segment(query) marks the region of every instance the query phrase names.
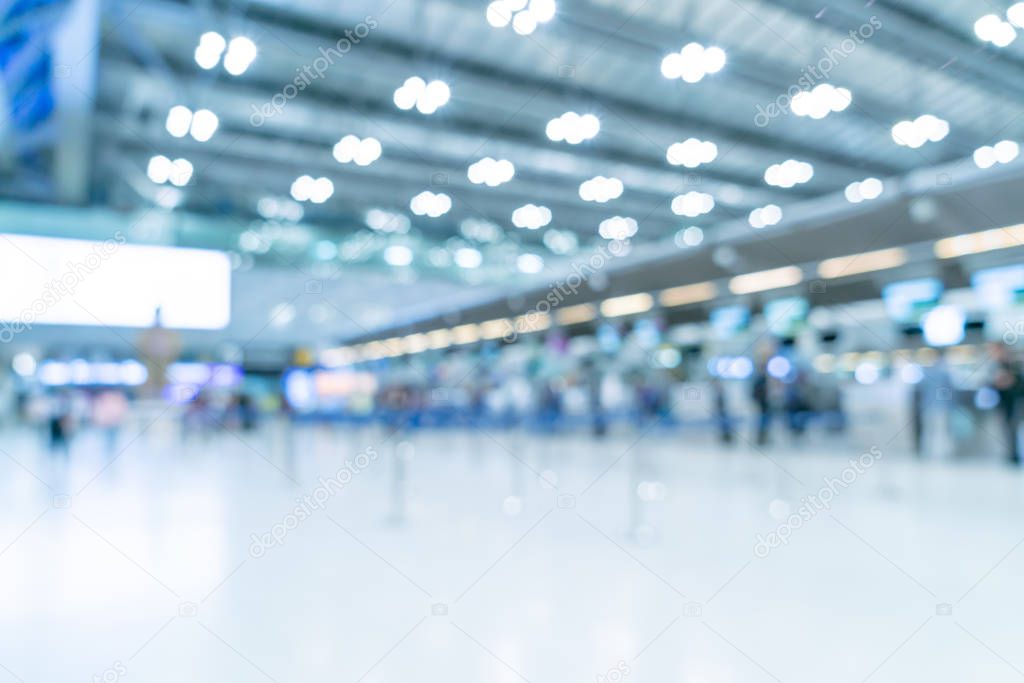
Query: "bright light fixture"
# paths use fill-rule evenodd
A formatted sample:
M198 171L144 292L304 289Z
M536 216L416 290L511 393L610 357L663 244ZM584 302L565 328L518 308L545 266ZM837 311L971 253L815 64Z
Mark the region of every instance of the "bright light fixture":
M892 138L898 145L905 146L915 149L921 147L928 142L938 142L942 140L948 135L950 128L948 122L933 115L925 114L913 120L904 120L894 125L892 129Z
M181 138L190 133L197 142L205 142L212 138L219 125L219 119L214 113L206 109L201 109L195 112L183 105L176 105L169 110L165 125L166 130L174 137Z
M422 114L429 115L434 113L449 102L450 96L450 88L444 81L434 80L428 83L419 77L414 76L407 79L394 93L393 99L396 106L403 110L410 110L415 107Z
M669 307L680 306L712 300L717 296L718 292L716 285L712 282L703 282L694 284L681 286L663 290L659 295L659 302L662 306Z
M488 5L486 11L486 18L489 24L496 28L503 28L511 23L514 31L520 35L528 35L534 32L539 24L547 23L554 18L557 8L554 0L532 0L528 3L524 0L496 0Z
M845 191L845 197L851 203L857 203L878 198L884 192L884 185L881 180L871 177L861 181L857 181L848 185Z
M578 304L558 310L555 315L557 322L561 325L571 325L589 322L595 319L597 315L597 311L594 305L590 304Z
M552 219L552 213L547 207L531 204L527 204L514 210L512 217L512 222L515 227L536 230L549 224Z
M519 271L525 274L535 274L541 272L544 267L544 263L543 258L538 255L530 253L523 253L517 257L516 264Z
M696 138L690 138L682 142L673 143L668 149L666 155L667 160L671 165L678 166L682 165L688 168L694 168L713 161L717 158L718 150L717 146L714 142L700 140Z
M786 189L791 188L798 184L808 183L814 175L814 168L810 163L789 159L780 164L774 164L766 170L764 176L765 182L769 185Z
M390 245L384 249L383 255L384 261L390 265L398 267L407 266L411 264L413 260L413 252L411 248L405 245Z
M482 263L482 255L480 251L474 248L468 247L463 247L455 250L454 255L454 261L457 266L464 269L474 269L479 267Z
M367 226L376 231L387 233L407 233L411 227L411 223L407 215L375 208L367 211L364 218Z
M486 157L468 166L467 174L468 178L473 184L485 184L490 187L495 187L512 180L515 173L514 165L506 159L497 160L490 157Z
M620 179L612 177L597 176L583 182L579 188L579 194L580 198L586 201L601 203L605 203L611 200L621 197L624 190L623 182Z
M424 216L435 218L442 216L450 211L452 204L450 197L446 194L442 193L435 193L428 191L423 191L412 198L410 202L410 208L415 215Z
M176 186L181 187L189 183L193 174L193 166L187 159L179 158L172 161L167 156L157 155L150 159L147 166L147 175L152 182L159 184L164 184L168 182Z
M791 109L795 115L815 119L822 119L833 113L844 111L852 102L852 94L848 89L834 86L828 83L821 83L811 90L801 91L792 98Z
M725 51L718 47L706 47L694 41L685 46L677 53L671 53L662 60L661 67L661 72L664 77L671 80L680 79L688 83L697 83L710 74L718 73L725 65L727 57Z
M783 214L781 208L774 204L769 204L764 207L754 209L750 214L748 218L749 224L756 229L760 229L778 224L782 220Z
M569 111L549 121L546 127L546 136L554 142L564 142L575 145L594 138L600 132L600 120L593 114L585 114L581 115L573 111Z
M825 280L894 268L904 265L907 261L907 255L905 250L901 248L890 248L846 256L827 259L821 262L818 267L818 275Z
M247 37L243 36L238 36L231 39L227 46L227 51L224 57L223 63L226 71L233 76L238 76L244 73L256 58L258 52L255 43Z
M368 166L381 157L382 149L381 143L374 136L361 139L357 136L349 134L343 137L333 146L333 157L340 163L346 164L353 162L360 166Z
M1006 12L1009 18L1013 12L1011 22L1003 21L997 14L988 14L978 19L974 25L974 30L977 37L984 42L988 42L1000 48L1006 47L1016 40L1016 33L1013 24L1020 26L1020 22L1024 14L1024 10L1016 9L1016 5Z
M982 169L987 169L997 164L1006 164L1011 162L1019 156L1020 148L1017 142L1009 140L1004 140L997 143L993 146L984 146L977 149L973 155L973 159L976 165Z
M599 235L603 238L610 240L625 240L633 236L637 233L638 227L637 221L630 217L615 216L604 220L599 225Z
M696 191L692 191L682 195L676 196L671 203L671 209L674 214L692 218L709 213L715 207L715 201L712 195Z
M675 235L674 242L678 247L683 248L699 246L704 241L704 232L699 226L690 226L678 231Z
M171 108L168 113L165 125L166 130L173 136L179 138L183 137L188 134L192 120L193 114L191 110L187 107L182 105L176 105Z
M640 293L629 295L607 299L601 303L600 308L601 314L605 317L617 317L638 314L646 312L653 308L654 300L650 294L646 293Z
M732 293L738 295L748 294L797 285L803 280L801 269L793 265L735 276L729 281L729 288Z
M217 66L224 51L227 45L226 41L223 36L216 32L211 31L202 34L198 45L195 50L194 55L195 60L198 65L205 70L210 70Z
M297 201L309 201L317 204L321 204L325 202L333 195L334 189L332 181L325 177L314 178L308 175L303 175L298 178L292 183L291 190L291 196Z
M1009 248L1024 246L1024 224L992 229L983 231L946 238L937 241L934 247L934 252L937 257L943 259L952 258Z

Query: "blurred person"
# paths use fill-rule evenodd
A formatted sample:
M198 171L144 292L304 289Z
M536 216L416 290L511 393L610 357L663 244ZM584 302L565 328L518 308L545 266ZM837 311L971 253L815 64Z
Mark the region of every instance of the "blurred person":
M596 437L603 437L607 431L607 420L604 413L602 395L602 387L604 376L595 358L589 357L582 362L584 382L587 390L587 403L591 418L592 434Z
M92 422L103 434L108 455L115 454L119 432L128 410L128 402L123 392L112 389L100 391L95 397L92 404Z
M924 369L923 379L918 386L920 393L921 438L920 455L942 456L953 453L953 441L950 426L950 417L953 398L953 383L947 360L945 349L937 349L938 357L933 365Z
M731 444L733 440L732 419L729 410L725 386L720 377L714 375L710 381L710 387L712 392L713 402L713 412L715 421L718 428L720 441L724 444Z
M49 430L49 444L51 453L68 457L70 449L70 441L73 425L71 398L67 393L63 391L51 397L49 404L48 426Z
M754 369L751 390L751 397L754 403L756 412L756 430L755 442L759 447L768 444L770 423L772 415L770 378L767 367L771 354L763 349L757 356Z
M988 379L989 386L996 391L999 397L999 410L1004 423L1008 462L1015 466L1020 466L1019 437L1019 430L1021 423L1021 414L1022 392L1024 392L1024 380L1020 365L1013 357L1009 348L1004 343L994 342L989 345L988 349L991 360L990 375Z

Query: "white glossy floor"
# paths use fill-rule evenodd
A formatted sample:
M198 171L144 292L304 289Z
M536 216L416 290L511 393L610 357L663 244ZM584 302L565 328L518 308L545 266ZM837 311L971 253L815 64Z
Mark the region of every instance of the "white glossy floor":
M172 421L160 420L139 436L140 424L124 431L114 460L104 454L101 440L83 435L66 464L43 454L34 435L7 432L0 442L0 682L133 681L329 681L383 683L416 681L657 682L1019 681L1024 674L1024 478L994 462L915 463L879 437L879 442L776 447L759 454L743 443L730 453L702 440L659 435L615 437L599 443L580 438L539 439L513 433L396 435L309 428L289 435L280 429L182 442ZM805 495L824 495L827 477L845 477L828 511L801 502ZM343 486L318 484L369 447L379 455L355 463ZM882 455L857 474L846 461L875 446ZM773 549L756 543L789 523L789 542ZM262 546L258 538L278 532L282 542ZM326 495L322 510L301 499Z

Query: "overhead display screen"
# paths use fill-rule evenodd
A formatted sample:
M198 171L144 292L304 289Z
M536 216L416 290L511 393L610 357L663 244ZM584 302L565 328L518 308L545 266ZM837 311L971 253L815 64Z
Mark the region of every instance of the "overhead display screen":
M165 328L220 330L230 323L230 261L226 254L216 251L170 247L126 244L123 235L118 232L114 238L102 242L6 234L0 234L0 320L9 325L62 324L71 325L129 327L148 327L154 324L158 308Z

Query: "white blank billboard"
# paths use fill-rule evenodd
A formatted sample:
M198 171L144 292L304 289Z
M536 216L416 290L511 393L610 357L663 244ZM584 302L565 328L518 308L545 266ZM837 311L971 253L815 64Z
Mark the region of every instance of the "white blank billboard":
M102 242L7 234L0 234L0 320L9 325L57 324L129 327L148 327L154 324L156 309L160 309L164 327L183 329L223 329L230 322L230 262L226 254L216 251L157 246L128 245L119 231L113 238Z

